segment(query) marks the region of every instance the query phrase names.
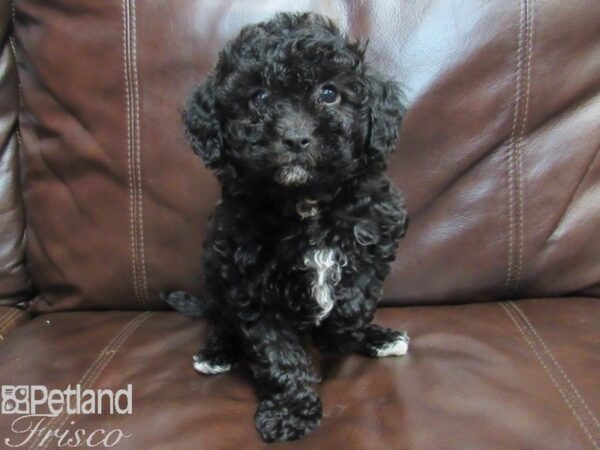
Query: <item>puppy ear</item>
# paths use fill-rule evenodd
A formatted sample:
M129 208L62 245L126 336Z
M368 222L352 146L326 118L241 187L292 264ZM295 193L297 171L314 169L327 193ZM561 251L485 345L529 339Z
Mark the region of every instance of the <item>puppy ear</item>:
M393 150L397 140L402 119L406 109L402 100L402 95L400 89L396 83L390 80L385 80L376 74L369 74L367 77L368 81L369 99L369 131L367 145L367 153L366 157L369 162L379 162L384 163Z
M200 156L208 168L217 169L223 165L223 141L220 124L215 105L215 95L214 97L215 85L214 78L210 75L205 82L197 87L187 102L182 115L186 133L194 153Z

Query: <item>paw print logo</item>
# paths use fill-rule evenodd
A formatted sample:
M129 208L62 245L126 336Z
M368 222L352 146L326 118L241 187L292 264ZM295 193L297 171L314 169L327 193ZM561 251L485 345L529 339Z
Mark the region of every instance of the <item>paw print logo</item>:
M2 393L1 414L29 414L29 394L27 386L2 386Z

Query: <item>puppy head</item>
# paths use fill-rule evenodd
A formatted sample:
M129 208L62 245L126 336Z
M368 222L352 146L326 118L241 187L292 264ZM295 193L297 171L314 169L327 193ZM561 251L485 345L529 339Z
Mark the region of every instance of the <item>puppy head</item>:
M368 67L364 60L364 47L347 39L330 20L316 14L277 14L272 20L248 26L220 52L216 67L206 80L193 93L183 113L184 123L194 152L201 156L207 167L215 170L223 184L242 180L259 182L280 192L336 190L341 184L362 172L382 171L396 141L403 110L397 86L392 82L383 79Z

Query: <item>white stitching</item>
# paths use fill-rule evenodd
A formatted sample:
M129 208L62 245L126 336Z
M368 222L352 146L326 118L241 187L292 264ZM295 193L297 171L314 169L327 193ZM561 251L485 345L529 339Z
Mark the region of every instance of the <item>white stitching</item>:
M504 303L498 303L503 308L525 340L548 375L563 399L585 433L591 441L595 449L600 449L600 446L597 445L593 437L587 428L585 424L577 412L571 404L570 398L566 395L561 387L539 353L531 339L518 322L514 315Z
M513 281L514 250L515 230L514 222L515 220L515 207L514 203L515 191L515 153L517 130L517 125L519 116L522 91L521 81L522 71L523 36L525 12L523 0L519 0L520 9L518 39L517 56L517 62L515 75L516 79L516 97L514 101L513 119L510 136L507 146L508 152L508 156L509 210L509 228L508 239L509 243L507 263L507 271L505 283L505 290L507 296L510 292L510 288Z
M125 342L142 323L152 315L151 311L139 314L127 323L111 340L98 355L96 359L83 375L78 384L82 385L82 388L90 388L104 369L120 349ZM60 422L55 429L57 433L64 425L71 415L64 413L65 409L61 414L52 418L48 423L47 428L54 428L53 424L60 420ZM32 444L30 450L42 444L45 449L56 435L56 433L48 437L48 440L44 442L36 438ZM44 438L47 436L40 435Z
M569 377L558 362L551 351L523 311L513 302L508 302L522 317L531 330L535 335L542 346L545 352L565 379L571 388L573 392L578 398L590 417L598 428L600 431L600 423L583 398Z
M525 76L524 84L525 86L525 92L521 124L518 134L515 148L517 157L517 169L518 176L517 189L519 208L518 212L519 216L518 249L516 260L516 267L511 290L513 292L517 291L520 282L523 263L524 241L524 194L522 150L523 150L523 139L525 132L529 110L529 105L531 86L531 66L533 43L533 0L526 1L527 21L526 37L527 45L527 55L524 72Z
M548 367L539 353L531 339L522 327L509 309L504 303L500 303L500 305L508 315L518 330L524 338L534 353L536 357L546 372L561 395L566 404L573 414L588 437L592 442L595 448L599 449L595 442L593 437L590 433L578 414L572 406L570 401Z
M0 317L0 328L3 324L7 319L9 317L16 312L15 311L15 310L11 308L11 309L6 312L6 314Z
M126 0L127 10L127 63L130 102L129 119L130 146L129 148L131 165L130 171L132 190L131 201L132 219L133 235L135 252L134 259L134 265L136 273L136 295L139 303L145 310L145 301L142 289L142 282L140 278L140 261L139 218L137 204L138 191L137 174L137 154L136 149L137 145L136 124L136 97L134 77L134 67L132 51L132 21L131 0Z
M89 374L96 366L107 351L117 340L120 335L122 335L123 330L128 329L131 325L140 315L138 315L124 326L109 342L98 355L92 364L88 368L80 379L79 384L83 382L88 378ZM48 422L47 427L50 428L55 422L61 418L63 414L52 417ZM34 439L30 448L30 450L36 447L41 435L40 435Z
M7 330L8 330L9 325L13 323L18 317L22 311L17 309L18 310L13 310L9 311L6 315L1 318L0 319L0 335L6 331Z
M509 187L508 191L509 203L509 219L508 242L507 270L505 284L505 292L508 296L509 288L512 282L512 266L514 247L513 241L514 227L514 216L513 183L514 171L513 167L512 144L513 137L510 137L508 144L508 181Z
M148 307L149 299L147 284L145 254L145 244L143 218L143 191L141 165L141 137L139 97L139 81L137 63L137 25L136 0L131 0L131 38L133 79L134 102L135 140L135 145L134 149L135 153L137 192L137 217L139 248L138 246L140 262L139 260L140 275L142 283L141 297L145 307Z
M524 134L528 116L531 85L531 66L533 43L533 9L532 0L520 1L519 35L517 53L516 82L516 96L510 137L508 143L509 222L507 270L505 284L505 293L506 297L516 292L520 283L523 265L524 245L524 191L522 150Z
M132 67L130 50L131 48L130 42L131 24L129 0L122 0L123 37L124 72L126 96L127 144L128 166L128 176L130 219L130 235L132 266L132 272L134 287L134 292L136 299L144 309L145 303L141 291L139 276L139 251L138 247L136 203L136 174L133 167L135 155L134 148L135 144L134 125L134 108L132 104L135 106L133 89L131 85L133 76L131 67Z
M138 316L130 322L130 326L126 326L119 334L120 336L116 339L114 341L112 349L107 348L100 354L94 369L89 372L88 376L88 380L79 382L87 389L92 386L102 372L131 335L151 314L147 312ZM71 415L66 413L63 418L56 428L56 432L59 432ZM45 449L52 440L51 436L44 445ZM127 331L124 330L128 327ZM57 433L54 434L55 437Z
M15 324L17 320L19 320L22 315L22 311L18 310L10 319L5 322L0 330L0 333L7 332L11 326Z
M127 128L126 132L128 165L128 185L130 197L130 238L132 265L132 271L135 295L139 302L137 275L137 271L135 265L136 257L135 244L134 218L133 209L133 194L131 160L131 130L130 119L131 115L128 66L129 68L127 46L128 24L126 6L127 0L122 0L123 41L124 75L126 98L126 114Z

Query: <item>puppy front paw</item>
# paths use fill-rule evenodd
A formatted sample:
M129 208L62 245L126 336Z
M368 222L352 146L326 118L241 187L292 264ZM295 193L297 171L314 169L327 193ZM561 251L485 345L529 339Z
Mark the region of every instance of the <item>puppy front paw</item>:
M322 416L322 405L318 396L313 392L303 394L298 398L291 399L289 398L284 399L275 397L266 398L261 401L256 411L255 418L256 428L264 442L283 441L289 441L298 439L311 432L319 426Z
M398 334L395 338L373 349L376 357L402 356L406 354L408 350L410 339L406 332Z
M376 357L401 356L406 354L408 350L410 339L406 332L394 330L390 328L380 326L372 323L365 331L364 340L358 346L357 351L365 356Z
M219 358L214 358L204 357L201 353L193 356L193 367L196 371L205 375L214 375L218 374L225 373L231 370L232 366L230 362L217 359Z

